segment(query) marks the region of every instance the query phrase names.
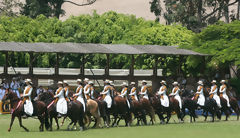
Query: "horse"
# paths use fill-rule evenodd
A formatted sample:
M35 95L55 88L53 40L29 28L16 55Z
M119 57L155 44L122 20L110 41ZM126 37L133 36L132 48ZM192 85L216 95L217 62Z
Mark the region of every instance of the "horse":
M153 95L155 96L150 97L151 104L154 109L155 112L158 116L160 120L160 124L164 124L165 123L165 119L166 117L167 119L166 124L167 122L168 124L171 117L171 112L170 107L166 107L162 106L160 99L157 95ZM163 116L164 112L165 113L168 115L165 117Z
M21 127L26 131L28 132L29 131L24 125L23 127L22 120L22 116L24 113L24 109L23 111L24 106L23 106L24 104L22 100L16 95L17 94L13 92L9 89L6 89L5 95L4 96L2 100L3 101L10 100L10 103L12 107L12 111L11 118L10 126L8 130L10 132L14 121L16 116L17 117L18 117L20 127ZM36 102L32 102L33 106L33 112L32 116L37 116L40 122L39 130L42 131L44 131L44 123L47 130L49 127L48 116L47 107L45 103L41 101L34 101Z
M40 94L39 94L37 98L37 100L42 101L47 105L47 108L50 120L50 131L52 131L52 124L53 118L54 118L57 125L57 130L59 130L58 116L57 118L58 112L57 114L56 108L54 104L54 100L53 96L54 97L53 93L49 92L44 92Z
M229 97L229 101L232 109L233 109L237 116L237 120L239 120L240 110L237 99L233 97Z
M98 104L100 115L100 117L102 117L105 125L108 129L110 122L110 118L108 118L107 103L104 101L98 99L94 99L94 102L95 100Z
M177 99L174 98L174 96L170 96L169 99L169 105L171 112L175 112L177 115L179 122L184 122L183 118L184 116L182 111L183 107L182 110L179 106L179 103Z
M84 117L83 106L79 101L74 100L69 102L68 103L68 109L66 117L64 117L64 120L67 116L68 117L72 120L71 121L68 126L68 130L70 130L70 127L73 123L73 125L72 129L78 123L80 127L80 130L83 131L84 129L84 125L83 121ZM54 99L54 95L50 92L45 92L41 94L40 93L39 98L38 96L39 100L43 100L44 102L49 103L47 107L50 115L50 130L52 130L52 120L54 117L57 124L57 128L59 128L58 122L56 118L57 116L56 108L56 104ZM46 102L48 101L44 99L49 99L49 102Z
M91 99L88 99L86 104L87 106L85 120L86 120L88 125L86 126L88 127L90 126L91 120L91 116L93 116L95 120L95 125L94 123L93 128L98 127L96 128L101 127L101 120L100 115L99 106L97 102Z
M227 100L224 98L220 96L220 100L221 106L220 111L221 109L221 114L224 113L226 117L225 120L226 121L227 121L229 116L230 116L232 112L230 107L227 106Z
M130 111L131 112L135 115L134 116L137 120L137 125L140 125L140 121L143 121L144 125L147 125L146 113L144 109L143 111L142 103L136 100L131 100L130 98L129 102L130 100L130 106L131 104Z

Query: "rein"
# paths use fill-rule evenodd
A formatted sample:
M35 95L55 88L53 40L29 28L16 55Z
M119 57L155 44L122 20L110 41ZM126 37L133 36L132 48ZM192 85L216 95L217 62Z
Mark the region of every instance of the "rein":
M15 110L17 110L20 106L22 102L22 101L21 99L18 103L17 107L16 108L11 110L11 114L13 114Z
M53 105L54 101L54 100L47 106L47 110L48 109Z

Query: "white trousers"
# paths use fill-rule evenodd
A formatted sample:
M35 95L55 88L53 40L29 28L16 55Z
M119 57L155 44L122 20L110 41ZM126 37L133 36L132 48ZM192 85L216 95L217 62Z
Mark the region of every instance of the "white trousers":
M83 98L79 96L78 96L77 100L83 104L84 112L86 111L85 106L86 106Z
M58 113L63 114L67 114L67 100L66 102L65 98L59 98L58 103L57 101L56 109Z
M33 105L31 101L32 100L26 100L24 106L24 112L28 115L32 116L33 112Z
M229 98L227 95L228 94L223 94L223 98L227 100L227 106L230 107Z
M221 108L220 98L216 93L215 95L214 93L213 98L216 102L219 108Z
M169 107L169 99L167 95L165 93L163 96L163 99L161 98L160 97L161 105L165 107Z
M111 108L112 104L112 98L108 95L106 95L104 99L104 100L107 104L107 108Z
M201 105L199 106L204 106L205 104L205 99L204 95L200 94L198 98L197 104Z
M180 109L182 109L182 104L181 97L179 95L175 95L174 97L177 101L178 99Z

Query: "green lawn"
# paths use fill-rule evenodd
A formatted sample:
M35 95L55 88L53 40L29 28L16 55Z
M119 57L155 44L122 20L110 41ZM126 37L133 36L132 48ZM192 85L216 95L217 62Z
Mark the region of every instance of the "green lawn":
M17 118L15 121L11 132L6 132L9 126L10 120L10 115L0 115L0 138L61 138L65 137L74 138L117 138L154 138L158 137L171 138L226 138L230 137L235 138L240 138L240 121L236 121L236 117L231 116L230 121L218 121L214 123L208 122L202 122L203 118L198 119L197 123L189 123L189 117L185 118L185 123L183 124L174 123L172 118L170 124L164 125L160 125L158 121L155 125L143 126L120 127L97 129L89 129L83 132L77 131L66 131L68 120L65 124L59 131L54 130L53 132L43 131L45 132L39 132L38 128L39 124L38 120L30 118L25 120L23 120L23 124L31 131L26 133L21 127L20 129ZM177 121L176 117L172 117L176 120ZM120 123L123 124L123 122Z

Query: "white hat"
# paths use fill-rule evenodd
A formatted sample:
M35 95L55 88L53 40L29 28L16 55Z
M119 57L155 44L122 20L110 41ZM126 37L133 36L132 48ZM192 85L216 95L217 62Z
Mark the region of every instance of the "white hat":
M211 84L212 83L216 83L216 80L212 80Z
M135 82L131 82L130 85L135 85Z
M63 83L67 84L69 83L65 80L64 79Z
M57 85L58 84L63 84L63 82L62 81L58 81Z
M178 85L178 82L174 81L176 82L171 83L174 85Z
M142 83L147 83L147 81L146 80L142 80Z
M113 81L109 81L110 85L113 85L114 87L114 82Z
M84 81L87 82L90 80L87 78L85 78Z
M198 83L199 85L203 85L203 81L199 80Z
M82 80L81 79L77 79L77 82L82 82Z
M111 82L107 79L103 82L108 83L109 83Z
M225 80L221 80L220 83L225 83L226 81Z
M163 84L162 83L166 85L166 81L163 80L159 83Z
M89 84L94 84L93 81L89 81L88 85Z
M32 83L31 80L32 79L27 79L26 78L25 83L27 82Z
M129 85L125 82L124 82L120 85L123 86L127 86Z

